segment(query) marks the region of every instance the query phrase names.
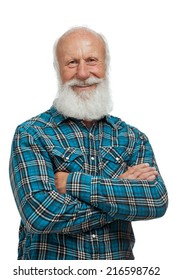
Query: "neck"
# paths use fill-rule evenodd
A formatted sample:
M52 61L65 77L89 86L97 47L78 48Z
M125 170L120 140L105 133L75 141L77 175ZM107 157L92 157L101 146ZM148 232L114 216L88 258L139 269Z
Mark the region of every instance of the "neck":
M88 127L86 128L91 128L92 126L95 122L95 121L90 120L92 121L84 120L83 119L83 123Z

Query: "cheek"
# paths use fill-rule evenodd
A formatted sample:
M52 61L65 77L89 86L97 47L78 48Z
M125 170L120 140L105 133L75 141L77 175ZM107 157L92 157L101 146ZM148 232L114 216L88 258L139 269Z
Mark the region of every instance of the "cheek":
M106 74L106 68L104 67L101 71L100 76L101 74L101 78L104 78Z
M106 69L102 67L102 68L95 69L95 71L93 73L100 78L104 78L106 73L105 69L106 71Z
M73 79L73 78L75 74L75 70L73 69L69 69L65 68L67 69L62 69L60 72L61 79L63 83L64 83L72 79Z
M106 74L106 65L103 63L101 63L95 67L92 72L94 74L98 77L100 78L104 78Z

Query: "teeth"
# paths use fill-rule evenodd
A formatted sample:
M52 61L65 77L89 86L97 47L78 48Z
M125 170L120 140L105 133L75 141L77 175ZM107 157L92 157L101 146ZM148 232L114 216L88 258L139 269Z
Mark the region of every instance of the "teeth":
M78 87L87 87L91 85L89 85L75 85Z

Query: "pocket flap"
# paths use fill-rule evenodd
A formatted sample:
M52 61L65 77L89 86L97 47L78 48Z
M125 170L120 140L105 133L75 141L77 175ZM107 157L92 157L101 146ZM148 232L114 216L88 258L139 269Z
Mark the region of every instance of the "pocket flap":
M107 160L113 162L121 163L125 161L128 161L130 156L128 152L127 153L127 148L122 146L103 146L101 149L100 153L102 158Z
M70 147L65 148L61 147L54 147L52 150L52 154L53 156L57 156L63 159L63 160L69 162L67 161L72 161L77 158L77 157L82 156L82 152L79 150L81 149Z

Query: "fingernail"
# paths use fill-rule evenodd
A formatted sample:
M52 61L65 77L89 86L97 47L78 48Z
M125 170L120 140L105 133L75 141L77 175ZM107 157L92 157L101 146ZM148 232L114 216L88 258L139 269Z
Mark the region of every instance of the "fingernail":
M143 163L147 166L149 166L149 163Z

